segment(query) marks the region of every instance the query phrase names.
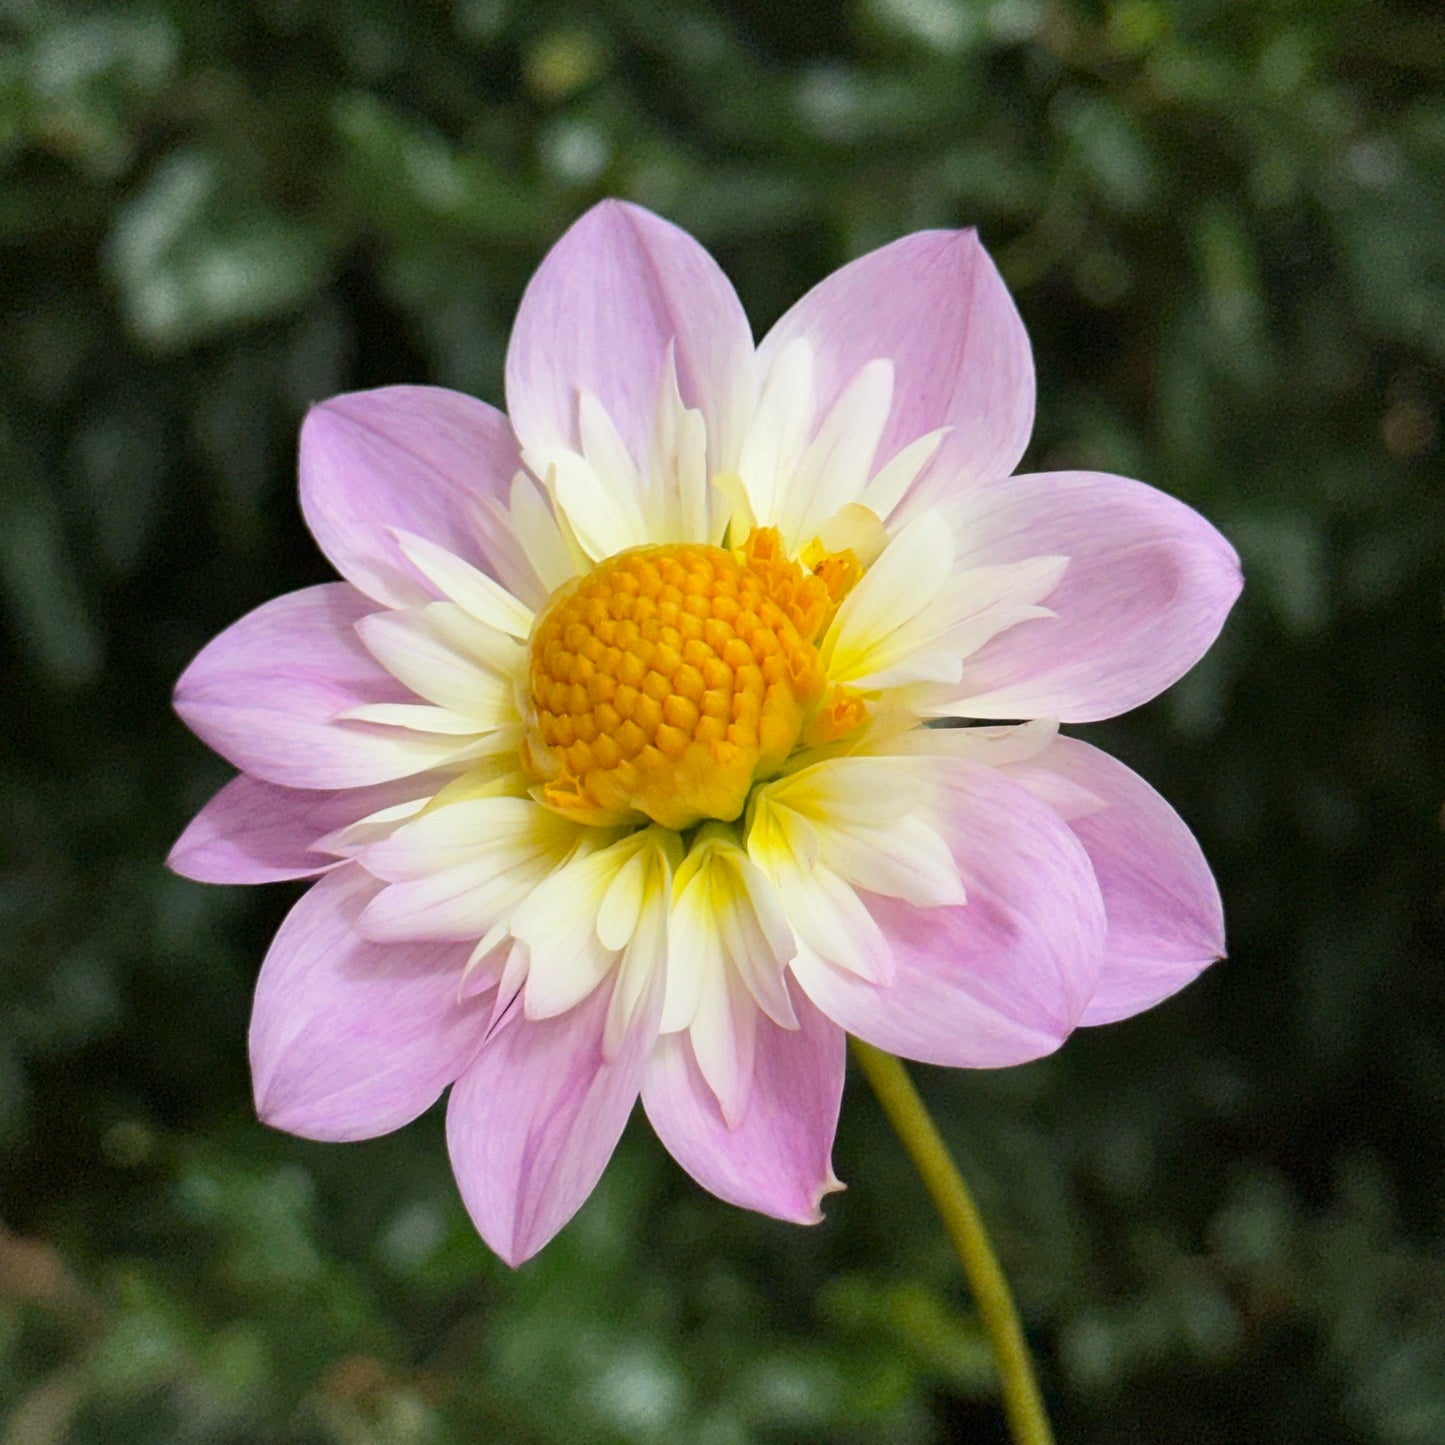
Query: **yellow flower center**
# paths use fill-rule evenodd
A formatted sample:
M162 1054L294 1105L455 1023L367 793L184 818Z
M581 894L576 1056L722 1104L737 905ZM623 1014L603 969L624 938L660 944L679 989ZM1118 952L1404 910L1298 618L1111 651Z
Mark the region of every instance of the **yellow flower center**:
M646 546L619 553L558 591L533 627L529 653L523 766L538 785L533 794L547 807L579 821L606 826L650 820L679 831L708 818L730 821L742 814L752 782L776 773L799 743L818 744L843 736L864 720L864 703L828 682L814 644L862 570L849 553L827 554L809 571L785 555L776 529L754 529L740 550L696 544Z

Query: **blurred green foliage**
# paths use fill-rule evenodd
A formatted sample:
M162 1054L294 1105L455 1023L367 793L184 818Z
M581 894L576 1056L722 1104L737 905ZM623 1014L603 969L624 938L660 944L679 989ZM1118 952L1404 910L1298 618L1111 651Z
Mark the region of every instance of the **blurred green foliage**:
M0 741L0 930L0 1441L43 1442L710 1442L1003 1440L982 1340L938 1227L865 1091L850 1085L835 1164L850 1186L811 1232L741 1214L696 1191L637 1123L590 1206L540 1259L512 1275L474 1237L450 1183L437 1116L376 1144L324 1148L265 1131L251 1119L243 1050L250 981L293 890L207 890L165 875L159 859L225 771L167 712L170 681L210 634L269 595L326 577L293 504L293 439L306 404L345 387L428 379L500 401L502 348L521 285L562 226L601 194L631 196L692 229L733 275L759 332L808 285L849 256L918 226L978 223L1032 328L1042 387L1032 466L1090 465L1148 478L1204 509L1243 552L1250 587L1217 650L1165 699L1093 734L1155 781L1198 830L1218 870L1231 919L1232 959L1153 1015L1078 1036L1053 1060L989 1076L917 1072L983 1198L1039 1351L1062 1440L1229 1445L1271 1440L1432 1445L1445 1438L1445 1026L1441 1012L1441 409L1445 338L1445 13L1417 0L857 0L853 2L392 0L0 0L0 592L6 728Z

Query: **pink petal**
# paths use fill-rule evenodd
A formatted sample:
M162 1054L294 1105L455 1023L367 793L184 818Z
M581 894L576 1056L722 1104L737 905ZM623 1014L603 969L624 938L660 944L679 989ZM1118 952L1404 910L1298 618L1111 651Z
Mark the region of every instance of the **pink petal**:
M413 779L339 791L304 790L281 787L241 773L217 792L195 817L173 847L166 863L177 874L202 882L228 884L264 883L312 876L336 867L341 860L327 853L311 851L317 840L378 810L422 795L424 787Z
M759 1017L752 1089L745 1112L735 1129L727 1127L713 1092L701 1075L686 1031L661 1036L643 1084L642 1099L651 1124L670 1153L698 1183L729 1203L804 1225L821 1221L820 1198L842 1187L831 1170L831 1151L839 1113L845 1068L845 1036L842 1029L821 1015L795 987L792 991L800 1028L786 1031L765 1017Z
M894 408L876 455L880 464L920 437L941 427L951 428L933 460L914 487L908 510L934 505L940 494L1009 475L1027 446L1033 422L1034 376L1029 340L1012 299L974 231L919 231L852 261L812 289L779 320L758 348L762 369L789 342L805 336L815 349L815 394L819 418L869 360L888 358L894 366Z
M375 600L397 608L433 600L436 594L404 560L388 529L410 531L470 562L485 565L488 533L498 525L480 504L486 498L507 499L511 481L521 466L517 446L505 416L479 400L438 387L395 386L337 396L312 408L303 424L300 446L300 498L305 519L322 550L345 578Z
M943 801L940 820L967 892L965 905L919 908L900 900L864 895L891 945L897 965L893 984L881 987L805 953L793 961L793 973L817 1006L850 1033L902 1057L959 1067L997 1067L1026 1061L1054 1050L1077 1024L1095 990L1105 935L1104 905L1085 849L1058 816L1017 783L977 763L942 757L937 762Z
M454 1172L473 1223L493 1250L514 1268L534 1254L570 1220L590 1194L612 1154L633 1107L657 1034L662 990L655 986L610 1064L602 1056L603 1029L612 990L603 986L567 1013L545 1020L511 1019L495 1033L453 1089L448 1105L447 1134Z
M710 473L732 464L746 408L751 407L752 339L747 319L729 281L704 249L682 230L635 205L607 200L584 214L553 247L526 288L514 326L506 364L506 394L513 425L525 448L580 447L578 402L583 389L595 394L637 463L646 463L661 370L669 343L674 343L679 390L685 405L701 410L707 425Z
M966 662L962 689L969 695L963 715L999 719L1050 717L1080 723L1114 716L1147 701L1182 676L1212 644L1242 586L1238 556L1221 534L1192 508L1135 480L1099 473L1063 472L1017 476L1000 485L954 496L947 509L963 552L960 560L975 565L1009 563L1040 555L1064 555L1071 559L1060 583L1043 603L1058 616L1027 621L999 635Z
M1095 993L1081 1021L1084 1025L1105 1023L1133 1015L1172 995L1224 954L1224 919L1218 889L1198 843L1180 817L1152 787L1123 764L1081 741L1061 737L1030 763L1009 767L1008 772L1029 787L1039 775L1060 775L1088 790L1108 806L1070 821L1089 855L1104 898L1108 924L1103 967Z
M355 932L356 918L380 885L355 864L325 875L292 909L273 942L258 979L250 1033L250 1054L258 1114L271 1126L308 1138L337 1141L376 1137L415 1119L458 1076L481 1043L492 1002L485 995L458 1001L458 990L469 951L466 945L411 944L377 945Z
M411 695L376 663L355 635L354 623L376 606L347 584L327 584L280 596L255 609L210 642L192 662L176 685L174 704L183 721L207 744L241 770L269 782L296 788L334 789L364 786L422 771L437 759L420 748L409 753L402 730L333 722L337 714L366 703L411 701Z

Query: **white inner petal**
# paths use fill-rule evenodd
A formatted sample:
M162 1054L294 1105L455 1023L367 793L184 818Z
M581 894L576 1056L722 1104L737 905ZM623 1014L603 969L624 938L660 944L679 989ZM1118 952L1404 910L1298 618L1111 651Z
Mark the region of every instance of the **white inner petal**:
M742 448L738 466L756 522L765 526L774 524L780 512L788 482L795 469L812 426L813 411L813 351L806 338L796 338L778 353L763 380L760 397Z
M478 719L457 713L449 709L425 704L369 704L350 709L337 716L341 719L412 730L417 732L457 736L474 736L478 731Z
M557 450L551 457L547 475L555 500L588 557L595 561L648 542L647 529L639 495L640 481L628 458L629 477L625 479L601 474L593 457Z
M522 1002L529 1019L552 1017L575 1006L616 970L603 1043L604 1054L613 1055L654 987L663 988L667 954L667 917L672 875L682 851L677 835L651 826L573 858L534 887L513 913L512 932L527 944L530 961ZM583 829L585 835L615 837L597 829Z
M340 857L350 857L390 834L396 826L421 811L427 804L430 794L430 789L413 800L378 810L351 824L325 835L311 845L311 851L324 852Z
M935 511L922 514L902 530L844 600L820 648L820 656L832 679L865 689L906 658L917 652L933 631L932 609L949 576L955 559L952 532Z
M356 622L357 635L380 664L415 693L438 706L476 720L478 731L519 721L513 681L526 656L516 639L474 619L454 603L440 602L416 609L370 614Z
M520 472L513 480L510 496L510 508L505 514L505 521L517 538L521 553L539 581L543 594L539 604L574 576L588 569L588 560L560 523L547 499L529 476Z
M750 1094L757 1023L760 1011L787 1029L798 1025L787 990L785 968L797 949L776 890L734 840L730 830L712 824L702 830L675 876L669 931L667 989L661 1027L664 1032L687 1030L700 1073L716 1098L727 1126L736 1127L744 1116Z
M751 1093L756 1034L759 1010L739 974L716 959L704 975L698 1006L688 1034L699 1070L717 1100L725 1122L733 1129L742 1121Z
M775 885L796 935L821 957L873 981L886 982L893 970L891 950L855 889L900 898L920 907L964 905L967 899L950 848L932 822L927 765L906 757L853 756L822 761L760 786L754 796L747 832L747 853Z
M704 828L680 866L674 883L671 950L663 1031L675 1031L690 1026L698 1003L698 982L694 964L707 965L714 960L736 973L759 1007L783 1028L797 1027L783 972L794 951L793 934L775 889L732 836L731 830L712 825Z
M776 888L794 933L823 957L873 982L887 984L893 971L892 949L852 887L826 863L827 841L816 821L768 797L766 785L756 795L747 835L747 852Z
M846 505L861 499L891 409L893 390L893 368L890 361L876 360L862 367L836 400L791 475L785 477L776 502L776 523L787 547L796 550L817 534L826 521Z
M704 541L716 544L721 538L722 526L713 520L714 496L709 484L707 427L702 411L684 406L678 383L673 345L668 346L660 378L647 469L647 486L644 506L649 541L656 542Z
M935 455L949 429L943 428L926 434L904 447L887 462L864 488L860 501L866 507L886 522L905 494Z
M534 612L496 581L445 549L411 533L393 528L393 534L405 555L429 581L477 621L520 640L525 640L531 629Z
M364 851L363 866L389 884L371 901L361 923L364 931L377 938L432 937L478 938L506 922L515 908L584 842L583 829L525 798L501 796L472 799L432 808Z

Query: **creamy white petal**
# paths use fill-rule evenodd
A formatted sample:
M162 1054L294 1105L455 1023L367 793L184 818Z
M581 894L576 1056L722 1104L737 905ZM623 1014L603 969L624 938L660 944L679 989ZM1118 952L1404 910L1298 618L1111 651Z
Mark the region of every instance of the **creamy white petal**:
M900 898L921 907L965 904L966 896L955 861L945 841L925 819L911 816L896 820L885 827L845 827L830 831L824 847L829 866L850 884L876 894Z
M888 752L920 757L940 756L964 757L995 767L1030 761L1048 748L1058 735L1059 725L1057 719L1036 719L1020 724L954 727L916 728L889 741Z
M867 484L860 499L864 506L886 521L923 470L933 458L949 429L941 428L921 436L898 451Z
M738 466L757 524L776 524L788 481L801 455L813 420L813 346L804 338L799 337L780 350L762 382L758 403L742 446Z
M651 537L645 507L645 488L637 460L632 457L605 408L594 394L584 389L577 403L581 453L559 445L525 453L525 459L536 474L545 478L557 506L588 557L596 561L626 549L662 539Z
M643 852L645 879L641 903L631 937L621 955L616 980L604 1024L602 1047L604 1059L610 1061L618 1055L631 1031L652 1001L654 1006L665 983L668 954L668 901L671 887L672 859L681 849L674 836L671 847L656 844Z
M846 504L823 523L817 531L816 540L826 551L838 553L851 550L857 560L864 569L871 567L889 544L890 538L878 514L862 504L855 502Z
M635 1002L646 993L646 968L665 964L666 914L673 864L682 847L676 835L652 826L587 853L581 852L539 884L513 915L512 931L529 945L530 967L524 997L526 1016L531 1019L556 1016L586 997L623 957L618 986L624 997L614 1000L609 1012L625 1023ZM613 947L600 936L599 923L610 889L637 859L641 859L641 900L634 912L629 901L634 892L630 874L625 877L608 915L606 934ZM624 934L623 923L631 923L631 934Z
M616 951L603 946L596 933L597 912L620 863L609 848L571 861L539 884L512 915L512 933L527 944L531 963L522 999L527 1019L547 1018L561 1014L589 995L607 975L616 961Z
M799 1026L787 985L786 968L796 951L796 943L780 896L758 867L743 854L739 871L744 872L751 909L738 908L727 911L719 918L719 930L724 949L757 1005L773 1022L788 1030Z
M827 846L822 832L790 807L775 805L768 799L766 785L755 797L746 840L748 854L776 888L794 934L831 962L873 982L886 983L892 974L892 955L888 943L852 887L821 860Z
M476 620L520 640L526 640L532 625L534 612L495 580L445 549L414 534L397 529L391 529L402 551L418 570L443 593Z
M361 860L370 873L390 884L372 900L362 918L362 928L373 938L423 937L478 938L497 928L526 897L584 841L584 829L524 798L493 795L432 808L367 849Z
M477 718L464 715L445 708L426 704L365 704L337 715L340 719L414 730L419 732L443 735L474 737L483 729Z
M928 696L946 696L951 700L956 695L966 659L994 637L1023 622L1055 616L1049 608L1000 595L978 600L969 574L955 573L929 608L919 614L893 634L893 662L854 680L853 686L870 691L928 683L941 686L945 692ZM1043 559L1061 563L1063 559Z
M824 760L761 786L754 797L747 836L748 855L775 884L792 928L820 955L864 977L887 977L892 966L891 951L854 889L907 900L918 906L961 905L966 897L950 849L929 816L928 767L910 757L853 756Z
M526 656L516 640L474 620L453 603L434 603L420 609L372 614L359 620L355 628L364 645L389 672L418 695L440 706L473 718L491 728L517 721L513 676Z
M629 548L647 544L649 538L636 487L622 493L601 476L588 457L558 449L548 457L549 484L560 512L564 514L586 556L592 561L597 561Z
M1067 557L1049 555L997 566L967 567L956 570L941 595L938 608L939 644L960 660L967 657L1000 632L1023 621L1054 615L1043 603L1055 589L1068 567Z
M724 968L735 973L760 1008L784 1028L796 1027L796 1019L786 987L785 968L794 951L794 942L783 905L771 883L734 840L730 830L711 824L703 829L675 874L671 920L668 985L662 1029L671 1032L687 1027L696 1015L703 979Z
M645 850L639 850L620 867L610 883L598 909L596 928L599 939L605 948L619 951L627 945L637 927L646 898L648 882L648 858Z
M600 480L610 491L621 506L641 499L641 475L637 461L629 452L604 405L590 390L583 389L579 398L579 427L583 454Z
M586 560L574 546L555 515L549 502L530 477L520 473L513 479L508 517L527 565L537 575L544 599L580 572L587 570Z
M695 848L683 861L675 878L670 921L666 989L659 1029L664 1034L688 1029L695 1017L706 977L726 967L723 939L713 907L711 873L705 853L700 859Z
M387 727L349 719L342 715L335 720L338 727L364 729L368 736L368 755L381 763L390 758L387 770L391 777L400 778L413 773L457 766L471 759L480 757L492 750L499 733L490 733L481 738L422 732L404 728Z
M787 989L785 968L797 949L774 888L722 827L704 827L675 876L669 930L668 978L662 1032L688 1030L695 1059L730 1128L741 1122L750 1096L757 1023L761 1005L785 1027L797 1028L797 1019Z
M368 936L385 939L411 937L475 939L508 924L513 912L567 855L571 846L565 835L522 840L511 850L497 849L488 857L479 857L390 884L373 900L360 924Z
M363 861L370 872L389 882L424 877L434 871L473 862L501 869L514 859L540 853L555 853L560 859L581 837L581 827L525 797L490 796L436 806L368 851Z
M847 504L861 500L892 405L893 373L891 362L881 359L869 362L853 377L828 413L791 475L784 478L776 504L777 524L786 545L795 550L816 535L825 522Z
M816 828L884 826L908 814L926 795L926 768L904 757L852 756L817 762L763 785L757 797L775 809L783 807L805 819ZM815 853L820 845L815 841L812 846Z
M319 839L313 846L316 851L330 853L340 857L354 856L387 836L399 825L420 812L428 803L429 797L423 796L409 801L378 810L348 826L335 830Z
M419 878L388 885L379 892L357 923L364 936L377 941L399 941L411 938L471 940L487 932L521 902L547 869L511 859L502 869L478 861L436 871Z
M937 513L927 511L902 530L844 600L818 652L831 680L862 686L871 675L889 669L918 648L920 626L926 630L928 615L949 578L954 558L953 534Z
M744 1116L751 1092L759 1011L745 984L733 969L721 967L709 972L704 981L697 1010L688 1033L699 1070L716 1098L728 1128L735 1128Z
M785 866L772 875L796 935L810 944L824 958L873 983L887 985L892 979L894 964L891 946L852 887L825 865L816 864L809 871Z
M684 405L677 380L674 348L669 344L660 376L648 466L648 483L644 505L649 536L655 542L705 541L716 544L721 538L723 524L713 521L713 489L709 484L707 427L702 411Z

